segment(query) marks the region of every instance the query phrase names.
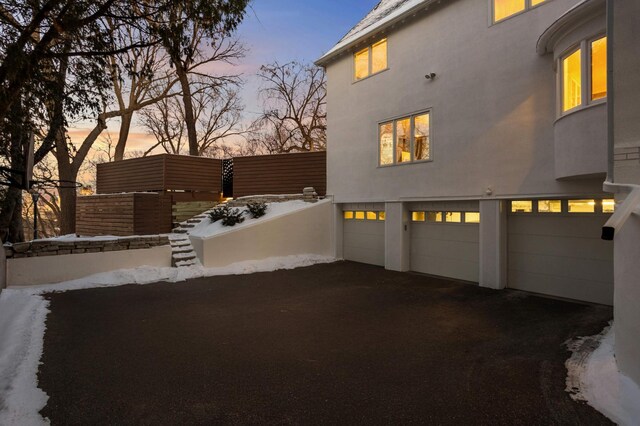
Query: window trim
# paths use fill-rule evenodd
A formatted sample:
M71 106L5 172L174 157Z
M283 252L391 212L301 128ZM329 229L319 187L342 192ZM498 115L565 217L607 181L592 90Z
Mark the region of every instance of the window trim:
M596 100L591 100L592 71L592 43L607 36L606 32L602 31L585 38L573 44L566 49L558 56L556 64L557 74L556 86L557 88L557 118L559 119L579 111L592 107L606 103L608 98L608 95ZM580 60L581 58L581 103L567 111L563 111L564 95L564 71L563 60L578 50L581 51Z
M531 10L533 10L546 4L551 2L553 0L546 0L541 3L536 5L532 5L532 0L525 0L525 8L522 10L513 14L496 21L495 18L495 0L489 0L489 27L506 21L510 19L523 14Z
M383 37L375 42L371 43L365 48L359 49L353 52L352 57L352 84L365 80L389 70L388 58L389 48L389 41L388 37ZM382 42L382 41L386 41L385 45L387 64L385 68L373 73L373 46L378 44ZM356 76L356 55L364 50L368 50L368 75L359 79Z
M384 168L433 162L433 117L432 108L428 108L414 113L402 115L380 121L377 124L377 138L376 142L377 158L377 168ZM422 160L414 160L415 124L415 117L427 114L429 115L429 158ZM411 160L406 162L397 163L397 122L409 118L410 120L410 130L411 136L410 140ZM381 151L380 146L381 134L381 127L386 124L392 124L392 129L393 145L392 150L393 162L390 164L381 164Z

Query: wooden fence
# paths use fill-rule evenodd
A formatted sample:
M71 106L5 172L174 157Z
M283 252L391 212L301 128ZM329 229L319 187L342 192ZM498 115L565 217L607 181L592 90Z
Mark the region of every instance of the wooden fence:
M170 196L155 193L129 193L123 194L97 195L77 198L76 224L76 233L83 236L110 235L120 236L139 235L148 235L171 232L172 226L172 205Z
M130 192L163 192L167 191L194 192L209 194L214 194L218 199L222 190L222 160L199 157L161 154L148 157L138 158L114 162L98 164L97 169L97 186L96 190L98 194L106 194Z
M309 153L284 154L244 157L237 157L233 159L233 198L253 195L274 194L289 194L302 193L303 187L314 187L317 193L322 196L326 194L326 152L313 152Z

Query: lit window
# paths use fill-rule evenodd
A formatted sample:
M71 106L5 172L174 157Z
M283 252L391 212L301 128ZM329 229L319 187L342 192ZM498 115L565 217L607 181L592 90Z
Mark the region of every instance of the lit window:
M357 211L356 213L355 211L355 219L360 220L364 220L365 218L365 212L361 211Z
M386 213L382 211L380 212L379 212L378 216L378 220L383 221L385 221L386 217Z
M414 161L422 161L430 159L430 113L424 113L419 115L402 118L389 123L384 123L379 125L379 165L383 166L385 165L406 163Z
M353 219L354 217L354 212L352 211L345 211L344 214L344 219Z
M428 212L427 215L427 221L432 222L441 222L443 221L443 217L442 212Z
M478 212L466 212L465 215L465 222L468 223L480 223L480 213Z
M518 200L520 201L512 201L511 204L511 211L514 213L531 213L533 210L533 205L532 201L522 201Z
M380 165L386 165L393 164L393 123L388 123L380 125L380 139L379 143L380 147Z
M354 54L354 76L356 80L359 80L387 69L387 40L383 39L375 44L364 49Z
M525 0L494 0L494 22L499 21L515 14L525 10L526 6Z
M412 212L412 221L417 222L423 222L426 220L425 217L425 212Z
M493 0L493 21L497 22L519 13L544 3L547 0Z
M366 219L369 220L377 220L377 214L376 212L368 211L366 214Z
M614 213L615 211L615 200L613 199L606 199L602 200L602 209L603 213Z
M538 212L543 213L562 213L562 204L560 200L538 200Z
M429 124L430 118L429 114L423 114L425 115L416 116L414 120L414 125L415 129L414 134L414 160L418 161L422 160L426 160L430 158L429 151L429 130L430 132Z
M384 70L387 68L387 43L386 38L377 43L372 46L372 63L371 74L374 74Z
M563 85L563 103L562 107L563 113L580 105L581 105L582 99L581 49L578 49L563 59L562 63Z
M355 79L358 80L367 77L369 74L369 48L368 48L356 53L354 57L355 69Z
M606 37L604 37L591 42L591 100L596 100L605 98L607 94L607 41Z
M569 209L569 213L595 213L595 208L596 204L595 200L569 200L568 205Z
M457 223L461 223L462 221L462 213L460 212L446 212L445 216L445 220L446 222Z
M396 137L397 141L396 146L396 159L398 163L407 162L411 162L411 134L410 130L411 126L411 119L407 118L396 122Z

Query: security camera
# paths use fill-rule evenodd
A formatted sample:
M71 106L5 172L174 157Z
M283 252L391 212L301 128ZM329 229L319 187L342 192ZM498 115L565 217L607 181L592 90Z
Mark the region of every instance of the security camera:
M436 75L436 73L430 73L426 75L425 74L425 78L429 80L434 79L435 79Z

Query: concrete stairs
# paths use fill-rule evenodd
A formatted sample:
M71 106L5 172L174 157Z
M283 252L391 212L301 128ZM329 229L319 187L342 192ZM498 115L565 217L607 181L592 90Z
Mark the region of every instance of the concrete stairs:
M169 237L172 250L172 267L187 267L199 265L200 263L195 252L188 236L183 234L171 234Z

